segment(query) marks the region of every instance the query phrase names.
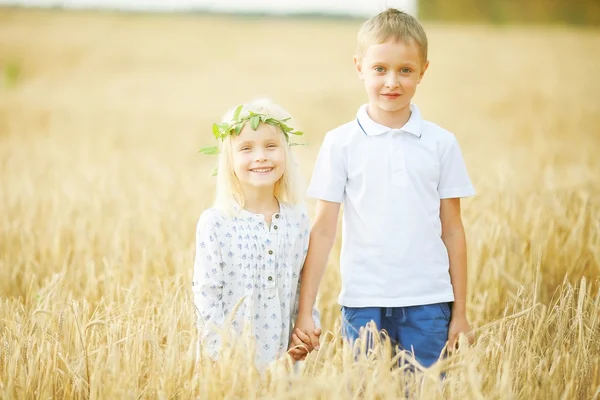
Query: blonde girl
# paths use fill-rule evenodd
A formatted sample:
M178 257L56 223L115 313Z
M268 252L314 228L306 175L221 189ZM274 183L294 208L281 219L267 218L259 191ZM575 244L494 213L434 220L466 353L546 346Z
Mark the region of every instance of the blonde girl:
M195 303L197 309L200 343L214 359L218 359L222 344L219 329L232 329L240 336L246 327L251 333L256 351L255 358L257 365L264 365L284 355L287 351L294 322L297 317L300 274L306 256L309 240L309 218L301 200L302 195L297 167L291 148L291 136L302 134L294 129L289 114L270 100L262 99L237 107L227 112L221 122L213 126L213 133L220 143L219 147L205 148L200 151L208 154L219 153L216 195L213 207L204 211L198 220L196 232L196 250L192 283ZM318 327L319 317L315 309L313 316ZM225 321L231 321L231 326L225 327Z

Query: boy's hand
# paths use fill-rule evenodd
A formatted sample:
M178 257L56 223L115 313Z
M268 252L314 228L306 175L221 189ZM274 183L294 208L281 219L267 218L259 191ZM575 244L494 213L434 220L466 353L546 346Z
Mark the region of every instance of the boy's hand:
M467 316L456 316L451 319L449 326L448 340L450 349L456 349L458 346L458 338L460 334L464 334L467 337L469 344L473 344L474 340L474 336L470 325L466 317Z
M312 315L298 315L292 335L289 347L290 348L289 352L292 357L297 360L301 360L305 358L308 352L319 349L319 338L321 334L321 329L316 328Z

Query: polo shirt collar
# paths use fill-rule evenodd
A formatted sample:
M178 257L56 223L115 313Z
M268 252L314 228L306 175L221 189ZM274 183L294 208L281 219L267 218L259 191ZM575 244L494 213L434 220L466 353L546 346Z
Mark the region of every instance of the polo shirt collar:
M367 111L367 104L361 106L357 113L357 122L365 135L370 136L379 135L391 131L403 131L414 135L419 138L422 136L422 122L423 122L421 114L417 106L411 103L410 105L411 115L409 119L403 127L399 129L393 129L382 125L372 120Z

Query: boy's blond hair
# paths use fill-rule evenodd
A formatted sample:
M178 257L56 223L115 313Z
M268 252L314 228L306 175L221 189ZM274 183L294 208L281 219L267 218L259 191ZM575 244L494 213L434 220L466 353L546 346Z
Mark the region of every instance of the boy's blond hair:
M363 23L358 33L357 48L357 58L361 59L368 47L373 44L379 44L384 43L390 39L406 42L414 41L420 49L421 61L423 64L427 61L428 43L426 34L424 29L420 23L414 16L399 10L392 8L388 9L370 18Z
M236 209L244 209L245 201L241 187L233 168L233 154L231 142L233 136L229 135L222 140L219 154L216 196L214 207L220 209L229 215L235 214ZM278 127L265 124L268 128L276 130L280 138L285 157L285 168L282 176L276 183L274 189L274 195L280 202L290 205L295 205L302 202L302 184L296 161L283 131ZM279 120L291 118L285 123L289 126L297 128L289 113L269 99L261 98L250 103L244 104L238 118L242 118L251 112L265 114ZM235 107L223 115L222 122L230 122L235 114Z

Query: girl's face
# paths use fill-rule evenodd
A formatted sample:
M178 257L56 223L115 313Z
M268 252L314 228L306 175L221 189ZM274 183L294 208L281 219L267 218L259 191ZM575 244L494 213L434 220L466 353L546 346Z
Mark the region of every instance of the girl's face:
M242 187L270 188L274 188L275 183L282 177L286 167L286 159L281 136L274 127L261 123L255 132L247 122L239 135L231 137L232 161L234 171Z

